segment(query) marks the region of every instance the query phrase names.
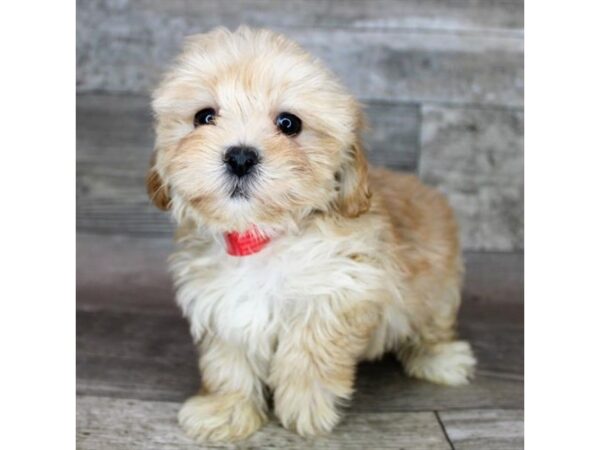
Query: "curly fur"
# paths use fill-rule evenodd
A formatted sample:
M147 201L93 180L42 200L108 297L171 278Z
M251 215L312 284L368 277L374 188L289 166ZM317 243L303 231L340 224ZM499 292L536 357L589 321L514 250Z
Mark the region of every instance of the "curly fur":
M169 262L177 290L177 301L190 323L192 336L199 347L203 390L184 405L178 419L189 435L200 441L231 441L249 436L266 421L266 391L273 392L275 412L283 425L305 436L328 432L340 421L340 405L351 399L357 362L394 351L409 375L448 385L466 384L476 364L468 343L455 340L455 323L460 300L462 268L457 229L451 209L442 195L420 183L414 176L368 167L361 143L363 120L360 105L322 64L294 43L274 32L242 28L234 32L222 29L189 38L183 52L155 92L153 102L156 119L156 150L147 181L150 196L161 209L169 208L178 225L176 236L178 249ZM260 151L261 161L243 199L230 197L233 182L223 166L224 149L236 145L251 145ZM223 233L234 231L242 232L254 226L272 239L260 253L240 258L226 254ZM273 123L281 111L291 112L303 120L303 131L296 137L283 136ZM193 128L194 113L208 106L218 111L215 125Z

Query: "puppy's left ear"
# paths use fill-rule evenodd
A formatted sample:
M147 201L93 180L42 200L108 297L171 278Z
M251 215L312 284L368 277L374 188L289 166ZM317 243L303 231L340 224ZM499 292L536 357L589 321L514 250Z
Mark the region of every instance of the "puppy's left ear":
M337 209L340 214L349 218L355 218L368 211L370 206L371 193L369 189L368 176L368 164L361 143L357 141L351 147L348 152L338 175L339 181L339 196L337 204Z
M171 200L169 193L169 189L167 185L165 185L156 167L156 153L154 153L151 158L150 167L147 173L146 180L147 193L154 205L158 208L165 211L169 209Z

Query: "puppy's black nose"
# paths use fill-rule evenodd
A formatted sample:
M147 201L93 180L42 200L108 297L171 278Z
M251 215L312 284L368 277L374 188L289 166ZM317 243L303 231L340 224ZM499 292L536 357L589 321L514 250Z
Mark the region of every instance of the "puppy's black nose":
M253 147L235 146L227 149L227 150L224 156L224 161L228 166L231 172L240 178L248 174L251 170L258 162L258 153Z

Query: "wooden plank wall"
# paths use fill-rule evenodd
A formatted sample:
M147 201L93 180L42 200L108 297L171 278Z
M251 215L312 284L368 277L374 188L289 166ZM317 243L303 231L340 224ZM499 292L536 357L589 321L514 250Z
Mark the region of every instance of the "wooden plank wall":
M168 218L152 209L144 194L143 179L153 141L147 97L163 70L178 51L184 36L222 25L233 28L242 23L272 28L287 33L326 62L366 106L373 131L367 136L371 162L420 173L423 179L445 191L458 212L464 245L468 250L519 251L523 249L523 6L521 0L378 0L360 1L272 0L230 1L155 0L117 1L79 0L77 6L77 222L80 232L137 235L167 235L171 229Z

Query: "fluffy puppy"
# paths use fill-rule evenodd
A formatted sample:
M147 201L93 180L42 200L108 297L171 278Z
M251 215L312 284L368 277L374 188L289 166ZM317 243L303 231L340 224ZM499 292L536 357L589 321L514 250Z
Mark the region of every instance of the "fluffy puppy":
M178 247L169 264L176 284L177 301L191 325L192 336L199 349L202 390L184 403L178 420L188 434L200 441L230 441L248 437L267 420L267 396L272 396L275 413L285 427L305 436L329 432L340 420L339 406L351 398L357 362L393 352L412 376L447 385L466 384L476 364L468 343L455 340L455 322L460 300L462 266L456 226L451 209L441 194L421 184L415 177L368 167L361 143L362 115L360 106L329 71L295 43L272 31L241 28L234 32L222 29L188 38L183 51L154 94L156 146L147 180L149 195L157 207L170 210L178 226L176 236Z

